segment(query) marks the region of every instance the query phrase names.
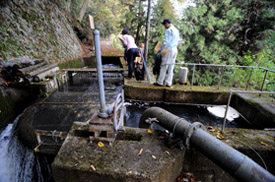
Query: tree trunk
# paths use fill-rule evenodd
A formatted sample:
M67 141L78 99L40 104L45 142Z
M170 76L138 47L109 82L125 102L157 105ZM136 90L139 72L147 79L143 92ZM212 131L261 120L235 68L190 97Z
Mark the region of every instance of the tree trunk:
M142 9L141 4L142 0L139 0L139 8L138 19L138 23L136 35L136 39L135 40L136 44L138 44L140 39L140 34L139 36L141 25L142 27L142 16L143 18L142 13Z
M148 54L148 46L149 40L150 26L150 22L151 6L151 0L148 0L148 8L147 13L146 26L146 30L145 45L145 59L147 62Z
M86 11L88 4L89 0L84 0L84 1L81 8L78 20L81 22Z

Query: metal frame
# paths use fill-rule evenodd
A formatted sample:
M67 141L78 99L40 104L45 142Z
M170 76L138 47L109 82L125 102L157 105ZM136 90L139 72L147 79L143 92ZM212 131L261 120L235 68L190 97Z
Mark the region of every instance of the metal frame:
M124 114L125 110L124 101L124 94L119 93L117 97L114 105L113 114L113 118L114 128L116 131L119 130L122 125L122 124L124 120ZM117 114L120 110L119 119L119 121L117 121Z

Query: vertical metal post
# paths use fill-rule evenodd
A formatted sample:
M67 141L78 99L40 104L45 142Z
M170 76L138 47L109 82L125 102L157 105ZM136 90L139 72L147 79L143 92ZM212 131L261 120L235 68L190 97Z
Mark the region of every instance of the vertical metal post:
M246 91L248 89L249 85L252 75L254 68L255 67L253 67L250 73L249 79L248 79L246 87Z
M222 69L220 73L220 78L218 86L218 90L219 90L222 82L223 73L224 71L224 67L222 67Z
M193 66L193 70L191 84L191 90L193 86L194 77L195 71L195 63Z
M263 91L263 89L266 78L268 70L265 70L265 73L263 81L261 87L260 91ZM261 94L258 95L261 96Z
M97 72L99 88L100 102L100 109L98 115L98 116L102 118L107 118L108 116L105 101L104 84L103 80L102 63L101 55L100 44L100 32L97 30L96 29L93 33L94 35L95 47L95 51L97 67Z
M225 124L226 122L226 118L228 111L231 100L232 95L232 91L230 91L230 92L227 104L225 113L222 126L222 133L224 133Z

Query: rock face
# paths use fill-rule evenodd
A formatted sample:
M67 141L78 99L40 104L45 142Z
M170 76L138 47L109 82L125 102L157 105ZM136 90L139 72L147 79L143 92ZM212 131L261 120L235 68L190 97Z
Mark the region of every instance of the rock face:
M82 49L79 40L74 32L72 27L68 20L66 13L70 6L70 0L63 1L49 0L2 0L0 3L0 39L1 43L0 48L0 53L2 58L18 57L20 56L27 55L32 58L42 58L49 62L57 62L67 60L81 55Z

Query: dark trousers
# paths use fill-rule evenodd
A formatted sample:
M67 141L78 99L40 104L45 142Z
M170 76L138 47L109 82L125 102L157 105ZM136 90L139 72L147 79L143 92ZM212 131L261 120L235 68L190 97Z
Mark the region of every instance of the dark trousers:
M132 48L128 50L127 53L128 70L128 78L132 78L132 75L134 71L134 61L136 57L137 57L139 53L138 48Z

